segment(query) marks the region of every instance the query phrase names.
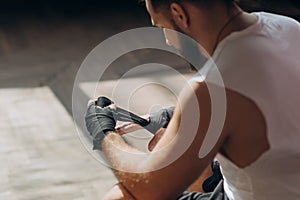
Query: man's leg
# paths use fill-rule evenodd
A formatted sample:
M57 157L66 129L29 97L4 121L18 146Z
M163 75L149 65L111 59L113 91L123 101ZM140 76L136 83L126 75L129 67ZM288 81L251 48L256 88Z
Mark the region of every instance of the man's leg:
M210 193L192 192L186 192L181 195L177 200L229 200L224 191L223 186L223 181L221 181L214 191ZM118 184L112 188L105 196L103 199L104 200L137 200L120 184Z

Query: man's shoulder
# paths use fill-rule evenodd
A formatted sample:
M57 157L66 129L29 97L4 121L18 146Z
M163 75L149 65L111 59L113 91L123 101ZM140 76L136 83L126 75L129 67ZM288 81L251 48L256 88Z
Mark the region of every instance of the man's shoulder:
M293 24L298 24L299 26L299 22L296 20L288 16L274 13L266 12L255 12L256 16L257 15L262 19L270 19L284 21L289 22Z

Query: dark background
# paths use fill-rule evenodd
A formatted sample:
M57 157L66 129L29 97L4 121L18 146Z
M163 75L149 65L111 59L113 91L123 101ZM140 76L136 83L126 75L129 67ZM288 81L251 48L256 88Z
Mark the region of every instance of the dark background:
M139 4L137 0L75 0L71 1L49 0L8 0L0 2L0 88L30 87L49 86L71 114L71 103L72 89L75 76L80 65L88 53L96 46L104 40L113 35L129 29L140 27L151 26L149 17L144 6ZM269 11L287 15L299 20L300 18L300 0L240 0L241 6L248 11ZM112 68L107 78L116 79L122 75L120 71L120 65L116 68ZM138 60L137 56L129 56L130 60ZM163 56L167 59L174 60L172 56ZM162 54L150 54L153 56Z
M143 7L142 5L139 5L138 0L75 0L71 1L51 0L45 0L41 1L37 0L7 0L0 2L0 15L5 16L16 17L25 16L48 17L58 16L63 17L67 17L92 16L100 16L105 13L116 13L129 11L133 14L136 13L140 13ZM296 17L300 16L300 0L240 0L240 3L244 9L251 11L260 10L271 11L288 15Z

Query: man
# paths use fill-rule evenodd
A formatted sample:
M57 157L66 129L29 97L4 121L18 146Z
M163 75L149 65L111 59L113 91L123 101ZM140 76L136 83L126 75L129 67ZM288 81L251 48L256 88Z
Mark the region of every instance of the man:
M180 1L164 0L146 0L147 9L155 26L178 31L187 35L199 43L214 60L223 79L226 93L226 104L227 108L224 126L213 148L204 157L199 157L199 150L203 144L211 122L212 114L212 102L208 87L218 90L223 87L210 81L215 75L214 70L206 75L206 81L196 77L189 87L182 92L172 118L165 132L153 150L159 154L145 154L128 145L115 130L116 113L113 106L102 108L92 102L89 106L86 120L88 129L94 137L96 148L102 149L120 182L118 186L104 198L109 199L166 200L171 199L300 199L300 149L297 145L300 141L300 127L299 123L300 115L300 98L295 87L300 84L300 67L298 55L300 48L300 25L294 20L281 16L265 13L256 13L250 14L243 11L231 0L184 0ZM189 193L183 193L197 178L212 161L217 156L221 164L224 180L224 184L211 194ZM181 49L179 45L165 31L167 43ZM179 157L175 153L188 143L189 145ZM196 131L191 143L186 142L195 129ZM165 164L168 157L176 157L172 162ZM201 115L201 120L197 119L199 111Z

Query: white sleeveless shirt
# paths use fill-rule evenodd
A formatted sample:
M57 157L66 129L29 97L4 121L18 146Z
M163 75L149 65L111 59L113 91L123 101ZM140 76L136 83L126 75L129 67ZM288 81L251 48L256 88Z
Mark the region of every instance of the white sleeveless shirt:
M267 129L267 135L270 145L270 149L266 152L256 161L246 168L240 168L220 154L217 155L224 177L224 189L229 199L234 200L289 200L300 200L300 26L298 22L289 18L277 15L266 13L253 13L259 17L257 23L242 31L233 33L224 39L218 46L213 56L213 58L221 74L226 88L233 90L245 96L255 102L265 117ZM214 72L206 69L210 66L204 66L203 71L209 71L206 78L207 81L214 76ZM198 80L202 81L203 75Z

